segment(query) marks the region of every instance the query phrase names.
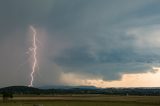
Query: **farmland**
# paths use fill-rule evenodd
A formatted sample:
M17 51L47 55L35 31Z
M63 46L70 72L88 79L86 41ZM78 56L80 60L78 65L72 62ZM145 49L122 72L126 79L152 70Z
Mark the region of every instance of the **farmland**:
M159 106L160 104L160 96L115 96L97 95L72 95L68 96L70 95L63 96L65 95L52 96L48 96L44 95L46 96L17 96L5 103L4 104L1 97L0 104L0 106Z

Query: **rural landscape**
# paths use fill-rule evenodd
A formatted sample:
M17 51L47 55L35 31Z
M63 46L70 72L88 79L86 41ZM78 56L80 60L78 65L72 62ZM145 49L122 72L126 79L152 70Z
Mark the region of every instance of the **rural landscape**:
M31 87L21 86L11 86L13 87L8 87L0 89L1 97L0 106L76 106L126 106L159 106L160 104L160 92L159 88L109 88L103 89L92 87L87 87L81 86L64 88L48 89L40 89Z
M160 0L0 0L0 106L160 106Z

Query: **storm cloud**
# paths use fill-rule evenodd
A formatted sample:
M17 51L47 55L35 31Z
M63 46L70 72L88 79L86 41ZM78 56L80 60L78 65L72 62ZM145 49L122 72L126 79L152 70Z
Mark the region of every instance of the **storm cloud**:
M159 66L160 58L160 42L159 38L160 18L159 8L160 0L136 0L132 1L124 0L72 0L0 0L0 50L1 48L0 57L0 86L17 85L28 85L30 77L29 74L31 72L30 63L28 60L29 56L25 54L31 44L29 37L30 33L29 30L29 26L32 25L37 29L40 42L38 52L39 66L39 70L36 74L34 83L36 86L65 84L60 79L61 73L72 73L86 75L91 78L99 76L104 80L119 80L124 73L145 73L152 69L153 66Z

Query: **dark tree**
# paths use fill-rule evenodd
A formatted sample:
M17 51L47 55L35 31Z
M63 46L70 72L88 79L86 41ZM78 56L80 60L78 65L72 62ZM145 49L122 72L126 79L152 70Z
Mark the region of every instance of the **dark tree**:
M3 102L6 102L10 99L8 98L13 98L13 94L11 93L5 92L1 93L3 94Z

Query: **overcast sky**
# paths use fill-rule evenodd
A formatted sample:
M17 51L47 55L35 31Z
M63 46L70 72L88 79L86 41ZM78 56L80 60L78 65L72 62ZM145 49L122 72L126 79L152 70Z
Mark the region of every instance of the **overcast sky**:
M113 82L122 80L124 75L129 74L134 74L136 75L148 73L153 71L153 67L160 67L160 1L158 0L0 0L0 87L15 85L28 85L30 81L30 74L32 70L31 65L32 67L33 60L29 49L32 45L32 33L30 28L31 24L37 30L37 42L38 48L37 52L38 66L34 75L34 86L59 85L92 85L97 86L96 83L86 82L89 80L101 80L104 82ZM122 87L126 85L118 85ZM141 84L135 86L141 86Z

